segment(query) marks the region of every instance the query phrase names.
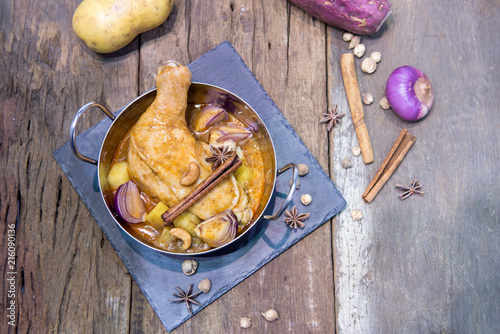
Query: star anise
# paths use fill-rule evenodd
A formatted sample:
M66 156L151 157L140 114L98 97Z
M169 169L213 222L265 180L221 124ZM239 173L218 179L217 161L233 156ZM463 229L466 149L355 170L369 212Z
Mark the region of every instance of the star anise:
M327 128L330 132L332 128L338 124L340 124L341 120L345 115L344 113L338 113L338 108L336 104L333 108L328 108L327 113L323 113L323 117L320 121L320 123L328 123Z
M225 145L221 148L211 145L210 144L210 149L212 154L213 155L205 159L207 162L211 162L213 163L212 168L213 171L231 157L234 152L234 151L229 145Z
M188 310L191 316L193 314L192 312L191 303L201 306L203 306L204 305L200 303L193 298L195 298L203 292L199 291L194 293L192 292L193 288L193 284L190 284L188 289L185 293L180 287L176 286L175 287L179 293L173 293L174 296L178 298L171 300L171 302L176 303L181 303L185 302Z
M424 195L424 192L420 190L422 188L420 183L419 185L418 180L414 180L411 184L411 186L409 187L404 185L396 184L396 188L403 191L399 196L401 200L403 200L409 197L415 193L421 196Z
M290 211L286 210L285 211L285 222L289 227L293 229L297 229L299 227L303 228L305 225L303 222L309 218L310 214L308 213L300 214L299 216L296 206L293 206Z

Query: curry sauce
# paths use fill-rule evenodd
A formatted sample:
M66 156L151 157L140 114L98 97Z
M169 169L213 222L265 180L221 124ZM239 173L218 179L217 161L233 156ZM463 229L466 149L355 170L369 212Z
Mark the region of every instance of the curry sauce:
M253 136L236 148L243 163L243 164L234 174L235 178L242 187L249 200L249 206L253 214L253 219L249 222L243 223L239 223L237 235L242 234L255 218L257 218L258 210L261 205L265 187L265 171L261 149ZM161 224L153 224L147 221L146 222L137 224L122 224L131 234L136 236L144 242L165 250L171 252L180 252L195 253L207 250L211 248L195 235L192 235L192 240L191 247L184 251L182 247L183 240L165 236L172 227L166 227ZM111 167L117 163L127 161L130 147L130 130L120 142L115 152L112 160ZM137 182L146 211L148 214L157 206L160 201L158 197L142 188L139 182ZM197 116L206 105L188 105L186 112L186 121L188 125L192 123L193 119ZM243 123L230 114L229 120L217 124L217 126L226 125L233 125L241 127L246 127ZM191 133L196 140L202 141L208 144L208 138L206 133L198 133L189 127ZM200 223L201 219L193 217L193 221ZM107 196L114 196L114 192L110 192ZM206 132L210 132L209 128Z

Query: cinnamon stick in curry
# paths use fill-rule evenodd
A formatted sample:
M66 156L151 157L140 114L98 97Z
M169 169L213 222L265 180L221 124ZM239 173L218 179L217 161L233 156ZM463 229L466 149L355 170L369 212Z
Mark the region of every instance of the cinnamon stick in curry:
M361 197L368 203L371 202L382 188L401 162L417 138L410 134L407 129L403 129L391 149L384 161L369 185Z
M364 114L362 101L358 83L354 60L354 53L347 53L341 55L340 62L344 84L352 118L356 133L359 146L361 149L361 153L365 164L371 164L374 160L372 145L364 119Z
M178 202L161 215L165 226L172 224L173 220L193 205L204 196L218 184L242 165L242 162L235 153L226 161L222 164L189 193Z

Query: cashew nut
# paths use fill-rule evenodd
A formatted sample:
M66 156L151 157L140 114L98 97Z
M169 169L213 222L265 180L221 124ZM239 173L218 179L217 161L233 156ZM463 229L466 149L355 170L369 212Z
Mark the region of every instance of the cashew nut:
M200 174L200 168L197 162L190 162L188 165L188 169L185 174L181 177L180 184L183 186L189 186L196 182Z
M190 234L184 229L182 228L172 228L170 231L171 235L172 235L177 238L182 240L183 242L183 246L181 247L185 250L189 249L191 246L192 239Z

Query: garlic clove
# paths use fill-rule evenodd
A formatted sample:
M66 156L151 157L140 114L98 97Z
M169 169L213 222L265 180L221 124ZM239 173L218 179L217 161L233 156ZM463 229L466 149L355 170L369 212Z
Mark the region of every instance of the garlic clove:
M341 165L344 169L348 169L352 167L352 163L349 157L345 157L343 160L342 158Z
M278 319L279 317L279 315L277 311L273 309L270 309L263 313L261 313L267 321L272 322Z
M355 46L353 51L354 55L355 55L359 58L360 58L365 54L366 48L364 44L360 43Z
M343 40L347 42L351 41L351 39L355 36L351 33L347 32L343 34Z
M353 147L352 150L353 155L356 156L356 157L360 155L361 151L360 147Z
M385 110L390 109L391 107L386 97L384 96L379 102L380 107Z
M377 63L379 63L381 60L381 53L379 52L373 52L370 54L370 58L371 58Z
M205 293L208 293L210 291L211 287L211 282L209 278L206 278L201 281L200 282L198 286L199 290Z
M198 263L196 260L192 259L188 259L188 260L183 261L182 266L182 271L187 275L193 275L196 271L198 267Z
M240 327L243 328L248 328L250 327L252 323L250 318L246 317L242 317L244 318L240 318Z
M300 185L300 181L298 180L296 185L296 189L299 189ZM289 182L289 186L292 187L293 181L293 180L292 178Z
M312 198L311 195L307 194L305 194L301 196L301 202L302 204L307 206L308 205L312 202Z
M373 95L370 93L365 93L363 94L362 95L362 100L365 105L369 105L373 103L374 99Z
M300 164L296 167L298 167L299 175L300 176L306 176L304 175L308 174L308 166L305 164Z
M352 210L351 214L351 218L356 221L358 221L362 219L364 215L363 215L362 211L358 209L353 209L355 210Z
M377 64L372 58L364 58L362 62L361 63L360 67L363 72L370 74L372 73L376 70Z
M357 36L353 36L351 40L350 41L349 45L349 49L352 49L361 42L361 37Z

